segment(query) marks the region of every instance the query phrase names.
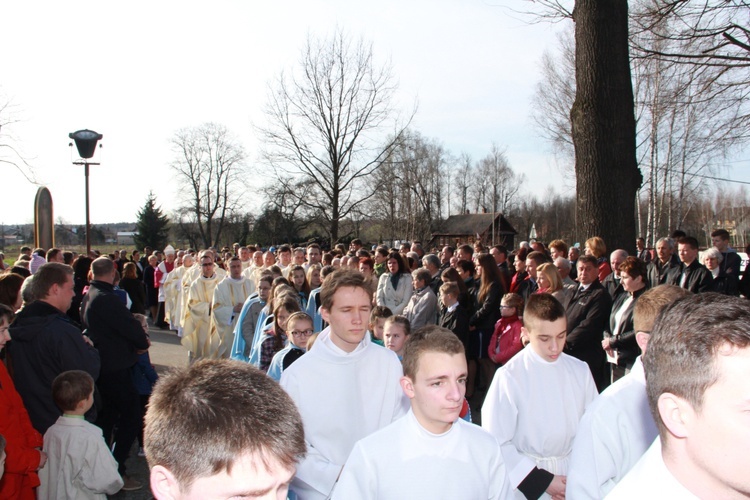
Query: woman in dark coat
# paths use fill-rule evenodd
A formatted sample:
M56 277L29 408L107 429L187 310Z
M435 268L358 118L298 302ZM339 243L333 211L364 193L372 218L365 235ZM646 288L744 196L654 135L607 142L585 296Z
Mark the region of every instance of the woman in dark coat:
M74 271L74 289L75 295L71 303L71 306L67 313L67 316L80 325L80 306L84 293L84 289L88 288L89 282L88 276L93 260L87 256L82 255L75 260L72 266Z
M157 322L158 302L158 288L155 287L155 272L158 264L158 260L156 256L152 255L148 257L148 265L144 270L143 277L143 281L145 285L147 301L146 303L151 313L152 322Z
M603 349L614 359L616 354L617 363L612 363L611 370L611 382L615 382L631 371L637 357L640 355L640 349L636 341L636 335L633 324L633 313L636 301L646 290L648 285L648 269L645 263L636 257L630 256L619 266L622 286L626 293L621 293L615 299L611 311L609 326L602 344Z
M128 262L124 264L123 272L123 276L119 283L119 287L127 292L131 300L130 312L137 314L146 314L146 289L143 281L138 279L136 263Z
M501 275L493 256L489 254L481 254L476 261L476 271L479 276L479 284L476 288L476 309L470 317L469 357L467 394L471 395L473 392L477 367L477 359L482 372L485 386L489 388L496 366L488 356L488 349L495 325L501 316L500 309L501 299L506 292Z

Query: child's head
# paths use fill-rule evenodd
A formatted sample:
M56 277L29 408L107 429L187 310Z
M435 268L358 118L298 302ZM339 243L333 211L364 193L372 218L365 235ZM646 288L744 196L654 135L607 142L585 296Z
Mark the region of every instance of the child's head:
M133 315L136 320L138 320L139 323L146 333L148 333L148 324L147 317L143 314L138 313L134 313Z
M501 315L504 317L510 317L515 315L520 317L523 316L524 300L521 296L515 293L506 293L501 300Z
M458 302L459 290L458 285L454 282L447 282L440 286L439 290L440 296L440 301L443 306L447 308L452 306Z
M286 331L287 337L290 343L306 351L307 341L313 333L313 320L306 312L298 311L291 314L286 322Z
M385 347L395 352L399 357L403 356L406 339L411 332L410 323L406 317L399 315L395 315L387 318L384 325L384 337Z
M288 483L293 476L297 461L305 455L306 449L301 416L292 400L276 382L249 364L231 360L202 360L185 369L174 370L159 380L152 394L145 419L144 446L151 471L150 484L155 497L159 499L211 498L245 496L249 492L268 491L269 498L285 498Z
M394 315L388 307L382 306L375 306L371 312L369 322L369 330L377 340L383 340L384 327L386 319Z
M291 267L288 275L288 279L298 292L303 292L308 295L310 291L310 287L307 281L305 270L302 266L297 265Z
M466 390L467 364L463 344L454 333L447 329L433 325L418 328L408 339L405 346L403 360L404 375L401 380L402 389L411 400L412 410L419 423L429 431L438 434L446 432L460 415Z
M9 326L12 321L14 317L14 313L11 308L4 304L0 304L0 350L1 352L7 342L11 340L9 334Z
M55 378L52 384L52 394L56 405L65 413L82 415L92 407L93 403L94 380L87 372L80 370L71 370L62 373Z
M286 331L287 321L292 314L301 310L298 300L296 298L289 295L283 295L275 299L273 313L276 333L278 334Z
M567 333L567 324L564 307L556 298L549 294L543 293L530 295L524 313L524 324L521 334L526 336L534 352L547 361L554 362L558 359L563 350Z

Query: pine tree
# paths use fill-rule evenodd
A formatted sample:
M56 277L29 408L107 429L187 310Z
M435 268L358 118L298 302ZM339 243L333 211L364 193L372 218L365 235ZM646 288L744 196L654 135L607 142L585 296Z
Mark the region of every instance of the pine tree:
M153 192L149 192L146 202L142 209L137 213L136 232L134 237L134 241L137 248L141 249L147 246L158 249L164 248L168 242L169 224L169 220L167 216L162 213L161 208L156 206L156 200Z

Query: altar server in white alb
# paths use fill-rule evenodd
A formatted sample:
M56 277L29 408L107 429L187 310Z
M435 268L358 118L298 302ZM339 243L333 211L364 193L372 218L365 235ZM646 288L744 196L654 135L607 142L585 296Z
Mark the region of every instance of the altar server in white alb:
M231 354L231 349L234 338L234 330L244 302L256 290L253 282L242 275L242 263L239 257L232 257L229 262L229 273L216 287L213 294L212 308L213 318L219 339L217 358L229 358Z
M750 499L750 310L745 299L712 293L702 293L685 297L668 306L657 319L643 361L650 407L660 435L642 457L606 498L611 499Z
M405 414L408 409L408 400L402 392L399 381L403 374L401 364L394 353L372 343L366 334L372 302L372 291L363 274L349 269L340 269L327 276L320 291L322 317L330 326L319 334L312 349L282 373L280 384L293 399L302 416L307 444L307 456L299 463L291 488L301 500L328 498L345 462L356 442L391 423Z
M597 395L596 387L587 364L563 352L567 330L565 311L559 301L547 293L530 295L524 311L524 325L521 336L528 338L530 344L496 372L487 394L482 410L482 426L496 437L501 446L511 486L516 489L515 498L563 498L570 453L578 424L588 405Z
M646 451L659 433L650 411L646 389L646 382L641 355L636 360L630 372L601 393L588 408L579 425L573 445L567 483L566 494L570 499L603 499L627 473ZM672 285L661 285L642 294L634 306L633 324L637 342L644 355L657 316L662 309L676 300L689 294L686 290Z
M480 427L459 418L466 390L467 366L463 345L456 335L444 328L432 325L420 328L408 337L403 360L404 375L401 379L401 387L411 402L411 410L404 417L358 442L349 457L333 493L333 500L361 499L432 498L461 499L500 499L513 498L499 445L495 438Z

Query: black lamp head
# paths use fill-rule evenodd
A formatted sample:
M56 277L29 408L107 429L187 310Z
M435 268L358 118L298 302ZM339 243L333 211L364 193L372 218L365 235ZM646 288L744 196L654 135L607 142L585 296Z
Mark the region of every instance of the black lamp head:
M97 142L103 138L103 135L87 129L83 129L69 134L69 137L74 140L80 157L86 159L93 158Z

